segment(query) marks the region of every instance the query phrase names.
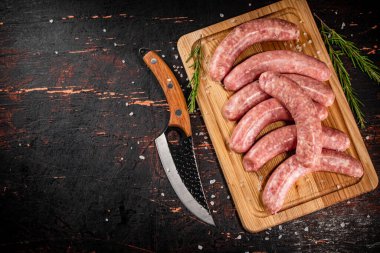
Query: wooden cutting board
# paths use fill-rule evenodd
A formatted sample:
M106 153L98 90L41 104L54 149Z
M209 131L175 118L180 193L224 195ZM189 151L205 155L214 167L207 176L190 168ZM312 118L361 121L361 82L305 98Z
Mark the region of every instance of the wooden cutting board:
M305 0L284 0L196 31L182 36L178 42L178 49L187 73L190 78L194 71L186 61L192 48L202 35L202 48L204 53L203 68L203 73L198 93L198 103L230 191L242 223L246 230L253 232L257 232L273 226L296 218L375 189L378 183L378 178L351 111L345 97L311 12ZM332 88L336 96L336 102L329 108L329 116L322 124L341 130L348 134L352 143L347 153L360 160L364 168L364 175L361 179L325 172L312 173L305 177L298 180L288 194L282 210L274 216L265 211L261 199L261 192L271 172L286 158L288 154L279 155L267 164L258 172L245 172L242 163L242 156L231 151L226 143L235 127L235 123L227 121L222 117L221 108L231 94L223 89L220 83L212 81L208 75L208 63L215 49L220 42L234 27L247 21L263 17L282 18L298 25L301 31L300 41L290 42L267 42L254 45L245 51L236 62L240 62L251 55L264 51L281 49L296 50L315 57L328 64L333 73L328 83ZM282 122L278 122L263 130L263 133L285 124Z

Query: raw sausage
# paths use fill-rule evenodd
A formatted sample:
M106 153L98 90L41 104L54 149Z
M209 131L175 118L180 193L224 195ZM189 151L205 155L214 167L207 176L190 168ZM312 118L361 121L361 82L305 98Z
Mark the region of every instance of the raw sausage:
M231 96L227 102L223 105L222 111L223 117L231 121L234 121L239 119L248 111L253 107L259 103L271 97L261 90L259 86L259 81L254 82L247 85L237 92Z
M330 78L331 72L325 63L305 54L286 50L276 50L272 51L267 51L252 56L235 67L225 78L223 82L226 89L228 90L235 91L247 84L257 79L261 73L268 71L273 71L281 73L295 73L311 77L320 81L325 81Z
M250 109L259 103L271 97L260 89L258 81L255 81L245 86L230 97L223 107L222 110L223 117L231 121L235 121L239 119ZM285 74L283 75L291 79L297 83L303 90L303 91L315 101L325 106L330 106L334 102L335 96L331 88L327 85L317 80L308 77L295 74Z
M322 132L321 122L318 116L316 108L310 97L307 96L298 85L289 78L273 72L265 72L260 76L259 83L261 89L270 95L278 99L289 111L296 124L297 132L297 137L296 158L305 166L316 166L318 163L322 148L321 134Z
M281 121L281 120L288 121L293 120L290 113L284 107L276 98L271 98L260 103L245 114L244 116L239 122L235 128L231 136L229 143L230 148L234 151L239 153L243 153L249 150L258 135L265 127L274 122ZM315 104L319 111L318 112L321 117L327 117L328 112L324 106L318 105L316 102ZM322 120L326 118L322 118Z
M321 104L327 107L332 105L335 99L335 96L330 86L322 82L315 79L309 77L296 74L282 74L285 76L289 78L298 84L303 90L312 100Z
M238 56L246 49L253 44L266 41L279 41L294 40L298 38L300 33L296 25L290 22L280 19L274 18L276 19L258 19L247 22L237 27L225 37L216 49L211 59L209 67L209 72L212 79L216 81L221 81L226 75L229 72Z
M363 167L359 161L344 153L331 150L326 150L324 149L321 155L320 162L320 166L309 168L305 167L297 160L295 156L292 156L283 162L271 175L263 191L262 198L263 203L269 212L273 214L277 213L281 208L285 200L287 193L295 182L301 177L309 173L319 171L325 171L343 174L354 177L359 178L363 175Z
M287 151L295 149L297 141L297 131L295 125L289 125L276 129L262 137L244 156L243 161L244 168L248 171L258 171L263 165L276 156ZM350 145L350 140L345 133L335 129L327 127L322 127L322 148L340 151L345 151Z

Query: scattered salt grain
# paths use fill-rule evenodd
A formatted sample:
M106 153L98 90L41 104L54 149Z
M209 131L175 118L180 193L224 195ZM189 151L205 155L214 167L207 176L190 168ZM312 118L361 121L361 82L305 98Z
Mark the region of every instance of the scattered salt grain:
M123 161L125 159L122 157L121 156L120 161Z
M131 84L134 84L136 82L132 81Z
M307 33L305 32L302 33L304 34L302 35L307 36Z
M236 239L240 240L242 237L243 236L239 235L234 239Z
M130 111L129 116L133 116L134 114L135 113L131 112Z
M175 50L175 47L172 47L172 50Z
M223 18L224 16L224 14L222 13L220 13L220 17Z
M129 106L129 103L127 102L124 104L127 106Z
M319 49L317 52L317 54L320 54L321 53Z
M248 6L251 6L253 4L249 3Z
M343 22L341 26L341 29L345 29L343 28L347 25Z
M368 214L367 217L368 218L372 217Z
M209 138L206 136L204 136L204 139L207 140Z
M137 141L137 144L140 144L140 141Z
M304 229L305 232L308 232L309 230L308 226L307 228L306 226Z
M201 250L203 249L203 246L202 245L198 245L198 249Z
M343 228L345 227L345 223L343 222L339 225Z
M352 202L348 201L347 200L347 204L350 204Z
M102 31L104 32L104 33L108 31L104 28L103 29Z
M216 210L212 210L213 213L217 213L217 211Z
M369 138L371 137L367 135L365 138L367 140L371 139Z
M109 221L108 218L105 218L105 221L108 222Z
M161 196L165 196L165 194L163 193L161 193Z
M162 58L165 58L165 55L163 53Z
M139 159L144 160L145 160L145 156L141 155L140 154Z
M227 199L230 199L230 195L229 196L228 194ZM368 217L368 216L367 215L367 217Z
M178 59L178 54L175 54L174 57L176 59Z
M125 62L125 60L122 60L123 65Z
M212 206L216 203L214 201L210 201L210 203Z
M282 225L279 225L279 230L282 230Z
M278 239L281 239L282 237L282 235L280 235L279 234Z
M50 19L49 22L52 23L55 21L52 19Z
M293 233L296 235L298 235L298 232Z
M58 53L58 51L53 52L57 55Z
M334 12L336 16L338 13L338 11L337 11Z
M306 43L311 44L312 42L312 40L308 40L308 42Z
M223 189L224 188L223 185L219 188Z
M265 240L269 240L269 237L265 237Z
M214 179L210 180L210 184L214 184L216 181L217 180Z

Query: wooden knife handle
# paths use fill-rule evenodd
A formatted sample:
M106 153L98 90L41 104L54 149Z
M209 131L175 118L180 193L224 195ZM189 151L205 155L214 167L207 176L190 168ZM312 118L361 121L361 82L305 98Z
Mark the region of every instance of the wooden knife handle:
M165 94L169 107L170 113L170 117L168 126L177 127L183 130L187 137L192 135L191 129L190 118L187 110L187 106L186 101L180 86L178 82L173 73L161 57L157 55L154 51L148 51L143 57L144 62L146 63L157 79L163 90Z

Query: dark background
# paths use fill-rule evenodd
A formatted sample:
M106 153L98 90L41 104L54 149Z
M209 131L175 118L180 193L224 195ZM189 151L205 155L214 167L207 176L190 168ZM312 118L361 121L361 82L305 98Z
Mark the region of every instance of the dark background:
M200 113L196 113L191 117L198 162L207 199L215 203L211 208L217 227L211 227L199 221L184 208L172 189L161 166L153 141L164 128L168 120L167 104L158 84L138 55L137 48L146 47L160 51L169 65L179 70L175 72L182 87L186 86L186 76L175 45L180 36L195 30L266 5L275 1L114 1L6 0L0 2L0 252L198 252L201 245L204 252L378 252L380 248L379 224L380 210L379 189L369 193L257 234L248 234L241 226ZM379 9L370 1L309 1L310 8L330 26L349 38L379 66ZM380 169L380 87L345 60L354 86L364 106L367 124L361 132L378 174Z

